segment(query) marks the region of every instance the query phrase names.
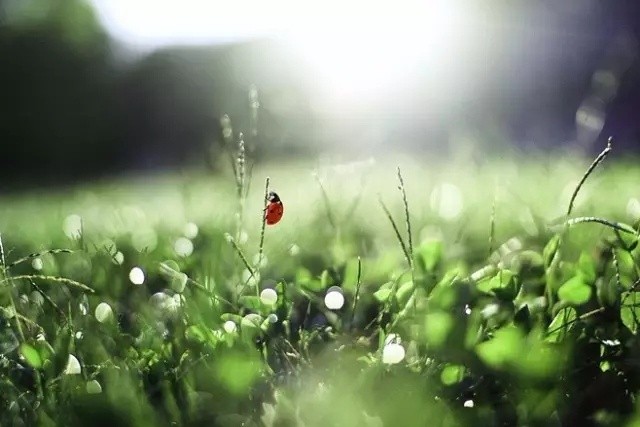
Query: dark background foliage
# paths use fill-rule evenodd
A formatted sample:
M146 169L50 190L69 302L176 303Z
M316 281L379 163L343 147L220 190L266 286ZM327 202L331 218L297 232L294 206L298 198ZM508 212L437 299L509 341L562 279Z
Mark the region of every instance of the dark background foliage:
M507 145L522 149L542 149L575 146L592 151L601 146L598 135L616 135L618 149L637 150L639 126L636 117L640 95L638 48L639 17L637 1L595 1L560 4L553 2L514 2L506 6L491 1L478 10L469 38L475 38L474 48L447 64L437 64L448 74L453 74L441 96L433 93L432 86L416 81L401 97L355 110L314 106L314 98L321 89L314 81L314 70L276 40L254 40L209 47L165 47L148 54L110 39L88 4L77 0L46 2L6 2L1 6L0 43L2 97L0 101L0 174L3 192L27 185L43 185L89 178L126 171L153 170L201 163L210 154L217 156L220 116L227 112L238 129L248 131L249 111L248 89L255 84L260 94L259 136L252 140L257 156L301 156L334 150L346 155L404 149L436 155L455 150L449 139L450 131L463 127L478 136L483 150ZM589 130L589 120L604 120L603 129ZM586 125L575 122L582 105Z

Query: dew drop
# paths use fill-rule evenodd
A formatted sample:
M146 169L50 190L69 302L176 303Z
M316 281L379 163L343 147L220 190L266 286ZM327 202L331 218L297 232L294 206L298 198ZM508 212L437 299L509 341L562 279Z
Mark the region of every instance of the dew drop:
M39 271L43 269L43 262L41 258L39 257L37 257L33 259L31 263L33 269Z
M129 277L130 282L135 285L140 285L144 283L145 277L144 273L142 269L138 267L135 267L130 270Z
M344 304L345 300L343 294L340 292L335 290L331 290L325 295L324 302L326 307L331 310L338 310L342 308Z
M395 364L400 363L404 359L405 355L405 351L404 347L400 344L396 343L391 343L386 345L383 349L382 358L383 363L388 364Z
M230 334L236 331L237 330L237 326L235 322L231 320L227 320L223 325L223 329L226 330L224 331Z
M66 367L64 373L68 375L76 375L81 373L81 368L80 364L78 360L73 354L69 354L67 366Z
M268 305L274 305L277 301L278 297L277 293L274 289L270 288L265 288L260 294L260 298L262 303Z
M102 392L102 388L100 384L97 380L91 380L86 383L86 390L88 394L99 394Z
M185 237L180 237L175 241L174 245L174 249L177 255L181 257L186 257L190 256L193 252L194 246L191 240Z
M104 302L102 302L96 307L95 312L95 316L99 323L104 323L107 321L113 316L113 312L111 307L108 303Z
M189 239L193 239L197 237L199 231L198 227L194 222L190 222L185 225L183 232L184 236Z

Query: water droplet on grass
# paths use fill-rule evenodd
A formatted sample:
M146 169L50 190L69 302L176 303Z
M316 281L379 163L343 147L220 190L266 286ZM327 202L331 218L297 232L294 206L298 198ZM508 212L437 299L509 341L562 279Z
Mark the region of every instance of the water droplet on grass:
M382 358L383 363L388 364L395 364L400 363L404 359L405 355L405 351L404 347L400 344L396 343L391 343L386 345L383 349Z
M225 331L226 332L230 334L236 331L237 330L237 326L236 323L230 320L228 320L223 324L223 328Z
M80 364L78 360L73 354L69 354L67 366L66 367L64 373L68 375L76 375L81 373L81 368Z
M199 231L198 227L194 222L190 222L185 225L183 232L184 236L189 239L193 239L197 237Z
M108 303L104 302L102 302L96 307L95 312L95 316L99 323L104 323L107 321L113 316L113 312L111 307Z
M86 390L88 394L99 394L102 392L102 388L100 384L97 380L91 380L86 383Z
M325 296L324 301L326 307L331 310L338 310L342 308L345 302L344 296L343 296L342 292L332 289L330 289Z
M177 255L182 257L186 257L190 256L193 252L194 248L192 241L185 237L180 237L175 241L174 245L174 249Z
M33 259L31 263L33 269L39 271L43 269L43 262L41 258L37 257Z
M265 288L260 294L261 303L269 305L274 305L277 301L278 297L277 293L274 289L270 288Z
M135 267L130 270L129 277L130 282L135 285L140 285L144 283L145 278L144 271L139 267Z

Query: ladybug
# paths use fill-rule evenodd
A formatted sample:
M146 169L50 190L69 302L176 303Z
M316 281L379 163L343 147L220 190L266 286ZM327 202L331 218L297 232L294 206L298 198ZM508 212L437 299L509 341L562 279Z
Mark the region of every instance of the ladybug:
M268 203L265 209L265 220L267 225L273 225L279 222L283 215L284 209L283 204L280 199L278 195L274 192L269 192L267 198Z

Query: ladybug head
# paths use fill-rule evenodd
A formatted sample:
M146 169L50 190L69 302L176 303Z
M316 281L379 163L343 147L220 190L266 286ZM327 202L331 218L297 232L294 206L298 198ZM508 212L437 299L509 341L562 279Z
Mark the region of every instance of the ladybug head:
M278 203L280 202L280 198L279 197L275 192L272 191L268 193L267 197L267 201L271 202L272 203Z

